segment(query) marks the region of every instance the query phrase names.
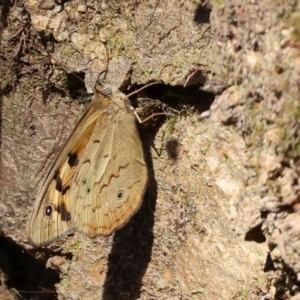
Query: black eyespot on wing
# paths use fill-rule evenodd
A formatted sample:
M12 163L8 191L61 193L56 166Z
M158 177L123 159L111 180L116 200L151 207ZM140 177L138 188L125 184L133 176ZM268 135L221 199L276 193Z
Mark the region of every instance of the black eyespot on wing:
M121 200L123 198L124 194L123 190L119 190L117 194L117 200Z
M56 183L56 189L58 192L62 192L63 188L62 183L62 181L59 174L59 171L57 171L54 176L54 179Z
M91 192L91 188L87 188L86 191L87 195L88 194Z
M50 218L52 216L53 212L53 205L51 204L47 204L44 211L44 215L46 218Z
M79 160L78 162L78 160L77 153L69 153L68 156L69 156L68 163L70 167L74 167L74 166L78 165Z

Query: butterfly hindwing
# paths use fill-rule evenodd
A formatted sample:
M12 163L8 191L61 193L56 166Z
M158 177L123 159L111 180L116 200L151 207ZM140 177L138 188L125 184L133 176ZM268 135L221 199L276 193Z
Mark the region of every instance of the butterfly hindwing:
M92 237L99 235L109 235L117 229L125 225L129 219L137 210L140 207L147 181L147 169L144 158L142 145L136 125L136 120L129 107L128 99L122 94L117 97L118 101L113 99L103 119L99 120L96 125L84 155L84 159L81 160L77 169L71 189L71 211L76 228Z

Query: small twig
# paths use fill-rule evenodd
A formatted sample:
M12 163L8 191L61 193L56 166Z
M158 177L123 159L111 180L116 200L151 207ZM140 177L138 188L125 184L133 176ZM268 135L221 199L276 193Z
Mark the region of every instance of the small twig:
M82 82L83 82L83 80L73 72L62 62L55 58L52 54L47 52L47 53L50 57L52 59L58 63L58 64L62 66L67 70L78 79Z
M156 84L161 84L161 82L152 82L154 83L150 83L144 86L138 90L135 91L127 95L128 98L135 94L136 94L148 87Z
M133 108L133 113L137 119L140 124L142 124L146 122L150 119L157 116L160 116L165 115L163 116L169 115L173 115L169 113L155 113L146 118L147 119L141 120L140 118L135 110Z

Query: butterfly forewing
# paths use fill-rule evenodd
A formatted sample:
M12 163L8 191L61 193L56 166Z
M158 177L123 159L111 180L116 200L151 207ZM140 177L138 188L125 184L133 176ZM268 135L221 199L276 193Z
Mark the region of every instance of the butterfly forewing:
M44 246L65 235L75 230L70 211L70 186L77 166L94 130L95 125L105 107L104 102L100 106L98 101L96 104L92 104L80 120L49 170L36 199L28 228L28 239L30 243L36 246Z

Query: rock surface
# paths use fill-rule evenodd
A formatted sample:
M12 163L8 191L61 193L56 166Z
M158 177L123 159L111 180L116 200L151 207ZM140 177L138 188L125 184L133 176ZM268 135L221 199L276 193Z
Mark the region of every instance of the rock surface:
M69 1L65 2L29 0L24 3L3 6L1 17L0 76L4 79L1 83L2 122L1 126L0 225L1 235L30 252L45 263L49 270L58 270L61 279L51 288L46 282L54 283L53 274L27 268L29 282L26 287L0 279L10 288L32 291L44 287L56 293L42 294L43 299L164 299L271 299L282 295L289 297L297 292L297 284L292 275L282 276L287 273L299 275L298 238L299 234L298 199L298 166L299 62L299 38L298 18L299 4L263 1L247 1L240 5L236 1L214 2L211 7L197 4L193 1ZM26 226L40 181L87 105L97 77L107 62L109 56L108 80L126 92L152 81L163 81L161 85L145 96L160 95L157 99L182 112L167 118L160 126L140 130L149 167L150 181L142 207L126 226L108 238L99 237L92 241L79 232L45 249L35 249L26 242ZM211 108L212 118L205 119L198 117L211 105L211 95L198 92L198 86L214 76L221 79L228 88L216 99ZM269 271L271 258L282 273ZM279 287L286 277L290 283L283 290ZM72 72L84 80L84 85L72 76ZM23 299L30 299L30 295L24 292ZM0 245L0 252L8 248ZM12 276L10 272L0 277ZM212 7L210 27L209 14Z

